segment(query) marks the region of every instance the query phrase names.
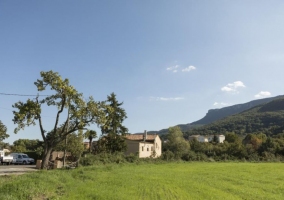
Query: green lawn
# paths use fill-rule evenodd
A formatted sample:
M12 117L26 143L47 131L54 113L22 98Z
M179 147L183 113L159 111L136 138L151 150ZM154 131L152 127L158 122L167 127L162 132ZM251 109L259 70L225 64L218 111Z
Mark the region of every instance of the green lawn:
M196 162L194 163L143 164L139 165L134 164L116 165L89 167L83 167L73 170L64 170L42 171L19 176L5 177L0 177L0 199L6 200L29 199L39 200L44 199L130 199L220 199L280 199L284 199L284 164L280 163L206 163Z

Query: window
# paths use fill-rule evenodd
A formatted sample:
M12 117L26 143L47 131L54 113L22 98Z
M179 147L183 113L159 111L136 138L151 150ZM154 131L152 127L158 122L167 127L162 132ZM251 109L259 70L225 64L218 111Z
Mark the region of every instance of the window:
M144 147L142 145L142 151L144 151Z
M149 148L147 146L147 151L149 151Z

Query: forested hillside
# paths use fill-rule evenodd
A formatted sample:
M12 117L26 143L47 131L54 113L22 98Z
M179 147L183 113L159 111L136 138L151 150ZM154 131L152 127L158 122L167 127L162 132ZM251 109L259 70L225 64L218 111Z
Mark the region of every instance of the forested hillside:
M284 96L282 95L280 96L273 97L262 99L254 100L246 103L240 104L235 105L222 108L218 109L213 109L209 110L205 117L204 117L201 119L194 122L190 123L190 125L195 125L200 124L205 125L213 122L231 115L237 114L254 107L260 105L270 102L276 99L279 99L284 98Z
M250 133L255 133L259 132L263 133L267 135L274 135L283 132L284 128L284 98L280 98L282 99L277 99L265 104L259 105L241 113L235 115L229 116L225 118L199 128L187 131L185 136L196 134L206 135L209 134L225 134L228 132L235 132L236 134L243 135Z
M179 124L175 126L178 126L183 132L187 132L193 129L195 129L211 123L227 117L233 115L243 112L256 106L263 105L263 104L271 102L271 101L284 98L284 94L279 96L273 97L255 100L245 103L226 107L218 109L213 109L209 110L207 114L201 119L191 123L185 124ZM161 135L169 133L168 132L168 128L167 128L156 131L148 131L148 133L153 134L157 134ZM279 105L274 104L274 108L272 109L277 110L279 106ZM140 134L142 133L138 133L136 134ZM267 108L262 108L265 109Z

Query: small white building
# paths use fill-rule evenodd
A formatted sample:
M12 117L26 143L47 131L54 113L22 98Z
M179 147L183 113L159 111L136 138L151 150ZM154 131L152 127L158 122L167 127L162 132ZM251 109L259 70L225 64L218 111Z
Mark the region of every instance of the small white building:
M195 139L200 142L211 142L213 140L214 136L214 135L191 135L190 137L189 135L189 140L191 140ZM218 143L223 143L225 139L225 136L223 135L216 135L218 140Z

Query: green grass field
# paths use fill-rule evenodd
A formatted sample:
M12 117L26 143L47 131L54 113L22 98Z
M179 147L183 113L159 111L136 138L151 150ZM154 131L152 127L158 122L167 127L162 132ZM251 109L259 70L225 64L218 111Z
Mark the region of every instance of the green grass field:
M0 177L0 199L6 200L29 199L35 200L50 199L136 199L221 199L225 200L230 199L284 199L284 164L280 163L206 163L196 162L194 163L178 163L156 164L133 164L83 167L72 170L58 170L42 171L24 175Z

